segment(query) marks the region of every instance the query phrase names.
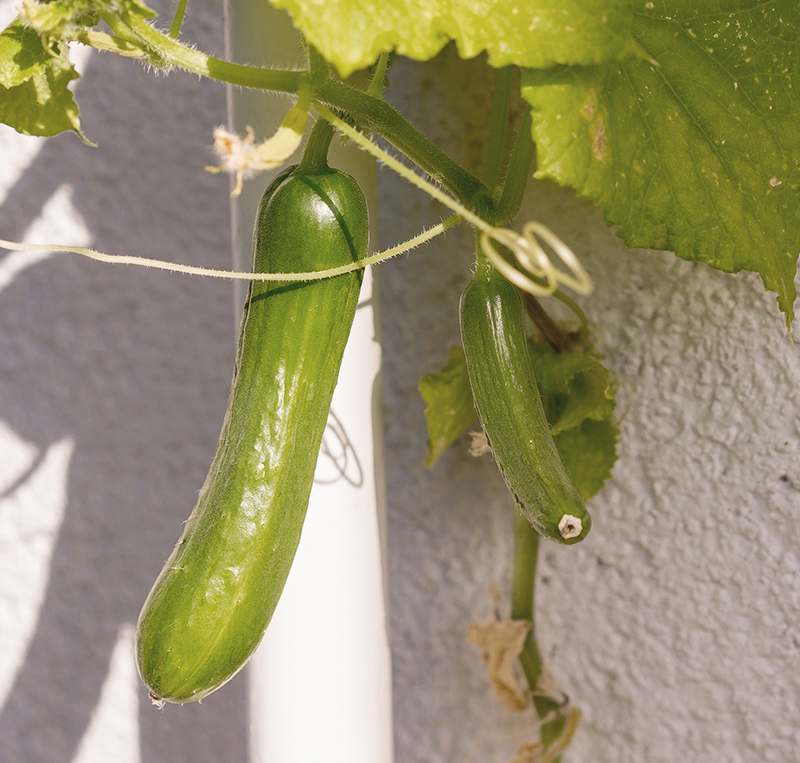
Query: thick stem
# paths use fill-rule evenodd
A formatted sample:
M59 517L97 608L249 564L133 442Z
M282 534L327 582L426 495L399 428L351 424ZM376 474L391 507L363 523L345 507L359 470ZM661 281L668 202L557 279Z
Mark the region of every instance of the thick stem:
M132 47L141 47L141 39L133 32L129 26L124 23L117 14L107 13L101 16L118 42L124 45L129 45Z
M327 158L330 145L334 133L333 126L321 119L316 122L309 137L300 166L304 170L308 172L321 172L328 168ZM326 60L311 46L307 45L309 72L312 89L316 89L330 77L330 68Z
M482 232L476 228L474 232L475 252L475 269L476 275L487 279L496 270L482 248ZM487 205L477 211L479 214L490 223L494 224L494 210L493 206Z
M531 691L535 691L542 671L542 663L533 628L534 614L536 573L538 558L539 536L519 510L515 510L514 523L514 547L513 580L511 606L511 619L516 620L524 620L530 622L532 627L520 657L524 672Z
M315 93L320 100L330 106L344 111L358 128L364 131L378 133L413 161L430 176L447 188L463 205L472 210L477 210L481 198L488 195L485 186L475 177L450 158L447 154L418 131L395 109L383 100L339 82L329 80Z
M511 80L510 75L511 70L508 68L497 72L487 136L482 159L484 176L490 193L480 199L480 207L475 211L489 224L494 225L496 221L496 208L492 192L502 170L503 151L507 129L508 113ZM476 275L487 278L494 269L482 247L482 232L475 228Z
M163 33L137 15L131 14L126 20L129 28L135 32L142 41L149 45L170 64L196 74L234 85L279 92L297 92L302 85L308 83L308 73L303 71L282 70L244 65L220 59L189 47Z
M482 197L488 196L488 191L480 181L454 161L441 149L416 130L399 112L384 101L339 82L329 80L317 88L315 95L328 106L344 111L360 129L380 134L432 177L450 190L463 205L472 210L476 209ZM128 27L147 45L167 63L196 74L230 84L270 91L296 93L301 87L309 84L310 74L304 71L281 70L240 64L213 57L184 45L158 30L144 19L132 14L126 20Z
M74 40L102 52L109 52L124 57L142 59L147 55L139 48L131 48L130 44L125 41L104 33L93 30L82 30L76 36Z
M504 151L508 129L509 102L513 80L513 67L507 67L497 70L495 76L495 86L490 107L487 141L483 159L483 176L490 191L494 189L501 175Z
M517 213L521 205L525 189L530 177L534 154L534 146L531 134L531 119L529 110L526 108L517 131L509 160L502 194L497 206L497 220L499 225L506 225Z
M329 78L330 68L326 60L312 46L307 45L309 68L309 72L312 85L314 89Z
M311 173L323 171L328 168L327 159L328 151L334 132L333 128L325 119L319 119L314 126L310 135L300 166L304 170Z

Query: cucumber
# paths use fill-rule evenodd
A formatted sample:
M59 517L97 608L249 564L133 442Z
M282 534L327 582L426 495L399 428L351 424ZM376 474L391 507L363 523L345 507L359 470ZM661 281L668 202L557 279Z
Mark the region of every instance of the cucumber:
M460 306L461 332L468 374L478 415L503 478L525 517L540 534L563 543L575 543L585 538L591 528L591 520L580 495L569 479L552 438L541 400L524 325L524 308L518 290L487 263L479 262L475 274L462 295Z
M138 623L136 649L139 672L154 702L184 703L202 699L228 681L244 664L259 643L282 593L300 538L318 454L341 361L356 308L363 270L323 281L285 284L251 283L243 315L231 392L215 458L185 529L144 604ZM254 271L317 271L365 257L368 245L368 214L363 194L350 175L326 167L311 172L297 168L266 191L259 208L254 231Z

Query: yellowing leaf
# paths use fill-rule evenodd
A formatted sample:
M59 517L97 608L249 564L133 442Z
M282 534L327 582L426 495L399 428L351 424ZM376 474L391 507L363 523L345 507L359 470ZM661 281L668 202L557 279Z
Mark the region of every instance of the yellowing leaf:
M37 34L16 19L0 35L0 86L7 89L19 86L39 73L48 65L51 54L44 50Z
M549 66L556 63L592 63L624 56L630 49L631 14L627 0L393 0L387 3L371 0L271 0L274 6L288 10L295 24L312 44L344 77L373 63L381 52L395 50L402 55L419 60L432 59L450 40L454 40L462 57L471 58L485 51L492 65L498 67L514 64L529 67Z
M66 130L72 130L82 137L77 105L68 84L79 76L64 54L54 53L44 48L36 32L24 26L20 20L14 20L0 35L0 122L9 125L21 133L40 136L50 136Z
M510 710L524 710L530 703L529 693L525 690L515 670L516 660L522 650L531 626L530 621L499 620L484 624L472 623L468 632L468 640L480 649L486 665L491 683L501 702Z

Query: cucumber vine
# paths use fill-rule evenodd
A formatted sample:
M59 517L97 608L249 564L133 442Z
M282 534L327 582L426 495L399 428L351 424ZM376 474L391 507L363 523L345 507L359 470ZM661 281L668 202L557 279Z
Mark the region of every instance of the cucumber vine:
M417 0L400 3L396 14L384 14L378 2L271 0L288 11L307 42L308 66L299 70L255 66L209 55L180 39L189 2L177 0L173 17L164 25L141 0L23 0L18 17L0 34L0 120L25 134L47 136L71 130L87 143L70 83L79 76L70 60L70 45L82 44L105 54L135 59L159 71L179 70L222 84L296 96L276 134L258 143L252 129L242 137L220 127L213 137L221 164L207 169L234 175L234 194L252 174L282 166L295 154L310 123L314 123L298 174L341 184L354 199L360 193L349 178L330 179L325 160L335 130L453 213L442 222L387 250L349 259L342 241L333 260L318 259L318 269L295 271L278 246L274 260L286 270L225 271L63 245L0 242L8 250L71 252L99 261L219 278L246 280L269 297L271 282L321 282L293 291L289 302L304 317L310 293L327 294L328 318L336 313L333 296L344 288L353 311L361 270L423 245L461 222L476 231L476 265L462 302L462 347L451 348L446 367L421 379L429 441L429 466L479 419L486 438L476 454L491 451L510 490L515 543L509 629L541 734L519 754L539 763L559 760L575 733L581 713L545 681L534 629L534 596L540 534L568 543L582 540L591 526L584 506L610 476L616 456L615 380L592 346L590 321L568 292L589 295L593 285L578 256L541 221L516 222L530 175L556 181L598 204L629 245L663 249L728 272L753 270L775 294L791 331L800 235L800 150L796 127L800 114L790 94L800 86L800 67L795 40L800 8L794 0L734 0L710 11L682 1L574 0L554 10L551 3L499 1L487 18L483 3L430 4L423 14ZM465 58L483 53L496 71L481 169L464 167L418 129L384 96L394 55L429 59L450 39ZM206 695L240 668L265 626L261 620L234 661L217 654L205 681L197 679L209 665L173 666L178 687L157 692L181 702ZM180 654L186 643L164 644L175 602L164 593L165 606L148 624L142 656L151 685L165 681L164 654ZM312 464L306 457L305 472L298 477L292 543L299 537ZM577 330L557 322L537 297L558 298L578 320ZM321 428L331 399L324 395L304 402ZM491 654L491 623L478 639L489 664L500 664ZM363 88L355 85L348 75L371 65L372 76ZM287 573L294 546L281 552L281 577ZM338 368L336 362L324 367L330 393ZM275 246L268 230L260 230L263 252ZM727 93L725 114L711 93ZM261 348L269 362L280 366L284 359ZM277 580L269 604L273 608L283 583ZM249 413L240 411L237 421L245 432ZM347 326L340 326L338 351L343 349ZM216 624L228 615L208 610ZM405 15L419 14L413 29ZM200 510L206 521L217 508Z

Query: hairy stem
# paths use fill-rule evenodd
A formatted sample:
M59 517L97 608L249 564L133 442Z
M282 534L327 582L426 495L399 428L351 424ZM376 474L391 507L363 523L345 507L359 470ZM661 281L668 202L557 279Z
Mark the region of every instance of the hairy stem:
M442 234L462 221L458 215L454 215L403 242L350 263L317 271L295 272L274 272L230 271L183 264L147 257L111 254L84 247L74 247L56 243L50 244L22 243L0 239L0 249L17 252L70 253L103 263L133 266L185 274L229 280L290 283L323 280L359 270L380 263L409 252Z
M178 0L178 4L169 29L169 36L178 39L185 18L188 0Z
M463 205L472 210L476 209L480 198L488 194L484 185L417 130L395 109L385 101L342 83L329 80L316 93L318 99L328 105L346 112L355 126L363 131L379 134L409 158L435 180L447 188Z
M279 92L297 92L301 86L307 83L309 78L308 73L304 71L284 70L244 65L228 61L211 56L187 46L165 34L137 15L132 14L125 20L128 25L144 43L148 45L169 64L196 74L230 84Z
M309 67L309 71L312 87L316 89L317 86L328 79L330 74L330 68L326 60L312 46L307 45Z
M391 54L387 52L383 52L379 57L375 65L374 71L369 85L366 92L372 97L381 98L386 85L386 77Z
M381 99L336 81L328 80L315 88L315 97L326 105L345 112L360 129L381 135L433 178L449 189L463 205L470 209L475 209L481 196L489 195L484 185L417 130L395 109ZM163 33L141 17L132 14L125 19L129 29L165 63L205 77L229 84L270 91L296 93L301 87L310 85L310 72L276 69L245 65L220 59L189 47ZM92 44L93 36L84 38Z
M75 38L76 41L91 47L101 52L107 52L126 57L140 59L145 58L146 54L139 48L131 48L129 43L125 41L102 32L91 30L83 30L78 33Z

